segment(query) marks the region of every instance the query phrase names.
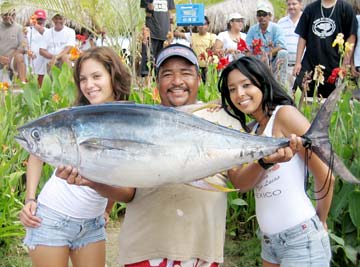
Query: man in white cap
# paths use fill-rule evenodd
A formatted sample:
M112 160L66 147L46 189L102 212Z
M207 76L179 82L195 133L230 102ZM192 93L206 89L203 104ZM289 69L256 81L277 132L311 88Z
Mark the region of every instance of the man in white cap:
M50 61L50 66L54 64L61 65L62 63L66 63L70 65L70 62L68 54L71 48L76 45L75 31L69 27L65 26L65 19L63 15L58 13L53 16L52 20L54 25L50 30L44 33L44 37L40 47L40 55L46 58Z
M217 35L214 47L217 54L227 56L230 62L242 55L242 51L238 50L238 43L242 40L244 41L246 37L245 33L241 32L244 27L244 17L239 13L232 13L228 16L227 27L227 31L221 32Z
M272 71L279 82L284 86L286 85L287 79L288 55L288 51L287 51L283 33L277 24L271 21L272 11L271 7L265 3L260 3L257 8L256 16L257 16L258 23L250 27L246 39L247 44L250 48L254 54L258 54L254 46L253 41L256 40L261 40L261 47L257 48L262 50L260 56L262 60L268 63Z
M26 34L28 45L28 52L25 56L25 60L27 64L31 69L34 74L38 75L38 83L41 88L43 78L46 72L46 65L47 61L44 57L39 54L40 47L45 32L50 29L45 27L45 24L47 16L45 10L39 9L36 10L31 18L30 24L27 28Z

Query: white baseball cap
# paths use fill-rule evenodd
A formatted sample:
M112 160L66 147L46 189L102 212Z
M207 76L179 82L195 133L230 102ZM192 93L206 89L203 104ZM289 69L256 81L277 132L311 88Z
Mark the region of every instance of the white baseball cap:
M261 2L257 7L257 11L263 11L268 13L272 13L272 11L271 7L267 4L263 2Z
M236 12L234 13L229 14L228 18L228 22L229 22L234 19L244 19L244 18L240 13Z

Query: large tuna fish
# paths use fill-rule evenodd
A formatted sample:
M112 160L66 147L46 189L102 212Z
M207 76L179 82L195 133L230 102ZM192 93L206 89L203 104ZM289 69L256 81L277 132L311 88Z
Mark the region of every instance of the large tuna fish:
M19 128L19 135L15 138L27 151L36 155L46 162L54 166L62 164L76 166L79 170L80 174L92 180L111 185L138 187L150 187L173 183L185 183L223 171L246 162L250 162L273 153L279 148L288 145L288 139L254 136L221 126L173 108L158 106L131 104L112 104L92 105L64 109L42 117ZM330 148L327 135L322 132L327 132L329 117L338 97L340 89L330 96L304 139L304 143L311 146L316 153L321 152L321 157L325 160L330 159ZM333 169L346 180L353 183L360 183L336 157Z

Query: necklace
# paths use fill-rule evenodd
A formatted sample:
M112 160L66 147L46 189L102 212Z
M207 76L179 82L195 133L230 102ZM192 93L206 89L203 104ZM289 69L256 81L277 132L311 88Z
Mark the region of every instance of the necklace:
M335 1L335 4L333 6L330 14L329 17L326 17L328 18L332 18L330 17L332 16L335 9L336 3L338 1ZM321 6L321 12L322 18L326 18L325 16L323 10L322 0L320 4Z

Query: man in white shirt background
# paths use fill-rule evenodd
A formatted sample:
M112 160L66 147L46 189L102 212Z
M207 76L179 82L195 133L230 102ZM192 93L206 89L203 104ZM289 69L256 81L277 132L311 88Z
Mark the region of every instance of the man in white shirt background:
M40 47L40 54L44 57L49 60L50 67L54 64L59 66L64 63L71 64L68 53L72 47L76 45L76 35L74 30L70 28L65 25L65 19L62 14L56 13L52 19L54 26L44 33L43 41Z
M290 91L292 87L294 82L294 76L292 75L293 69L295 65L296 59L297 46L299 35L295 33L295 29L297 25L302 14L302 0L287 0L287 16L283 17L278 21L278 25L282 31L284 35L285 42L288 53L288 69L287 67L289 85Z

